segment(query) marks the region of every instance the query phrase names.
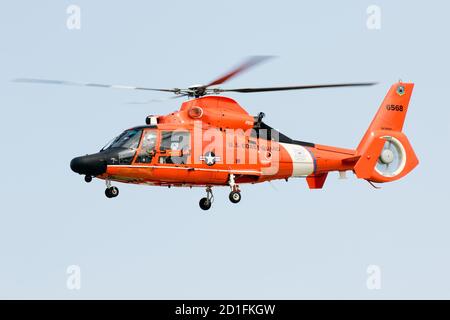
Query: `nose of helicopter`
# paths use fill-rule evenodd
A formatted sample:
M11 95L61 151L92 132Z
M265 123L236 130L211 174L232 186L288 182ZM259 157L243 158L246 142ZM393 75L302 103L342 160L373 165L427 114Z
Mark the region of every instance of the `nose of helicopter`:
M98 154L92 154L94 155L89 155L77 157L71 160L70 164L71 170L77 173L86 175L95 176L105 173L107 168L107 164L104 158Z

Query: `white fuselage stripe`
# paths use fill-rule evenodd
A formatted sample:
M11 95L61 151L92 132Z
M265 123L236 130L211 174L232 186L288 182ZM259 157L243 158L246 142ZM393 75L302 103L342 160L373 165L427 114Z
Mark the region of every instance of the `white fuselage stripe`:
M292 177L304 177L309 175L314 172L314 161L311 154L305 147L295 144L284 143L280 143L286 150L291 158L293 170L292 173Z

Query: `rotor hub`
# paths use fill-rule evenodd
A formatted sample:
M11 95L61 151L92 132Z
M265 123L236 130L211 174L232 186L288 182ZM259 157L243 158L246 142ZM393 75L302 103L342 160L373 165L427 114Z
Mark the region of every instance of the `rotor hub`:
M394 154L392 150L388 149L384 149L381 154L380 157L380 161L385 164L389 164L393 162L394 158Z

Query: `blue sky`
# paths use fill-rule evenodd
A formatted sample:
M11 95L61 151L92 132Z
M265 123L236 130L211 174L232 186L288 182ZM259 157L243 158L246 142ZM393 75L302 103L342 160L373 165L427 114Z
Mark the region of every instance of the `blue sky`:
M196 1L19 1L5 3L0 13L0 76L1 132L3 137L0 230L0 298L256 298L449 298L450 283L448 173L449 110L446 93L448 89L448 2L413 3L409 1L313 1L228 1L224 2ZM172 88L208 82L247 56L257 54L274 55L279 57L229 82L228 87L364 81L379 81L376 87L259 94L229 94L252 114L265 111L267 123L296 139L349 148L355 148L391 84L400 79L416 83L404 129L421 163L408 177L377 190L351 175L347 180L338 180L338 174L330 174L323 190L309 190L304 179L241 187L243 198L238 205L229 203L227 188L216 188L213 208L205 214L197 206L205 190L118 185L121 195L113 200L105 198L103 180L87 184L68 168L72 157L98 151L106 142L126 128L144 123L145 115L170 113L180 106L174 101L145 105L127 105L129 101L165 98L164 94L88 88L27 85L10 82L16 77L36 77ZM81 30L66 29L66 8L73 3L81 7ZM368 30L366 7L374 4L381 8L381 30ZM67 266L78 265L81 269L81 290L67 290ZM381 290L367 290L367 266L378 265L381 269Z

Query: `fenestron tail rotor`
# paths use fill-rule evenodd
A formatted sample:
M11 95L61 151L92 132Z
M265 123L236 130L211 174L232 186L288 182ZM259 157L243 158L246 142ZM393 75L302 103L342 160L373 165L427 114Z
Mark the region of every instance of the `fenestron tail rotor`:
M396 140L388 137L384 145L376 165L376 169L382 176L388 177L395 176L398 172L402 165L405 159L405 153L403 148L401 144Z

